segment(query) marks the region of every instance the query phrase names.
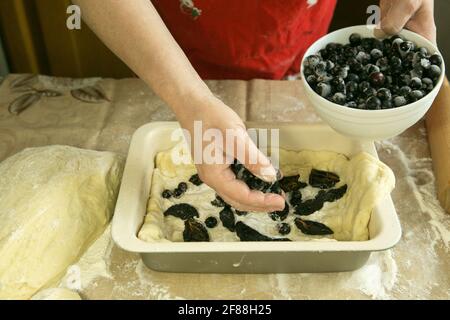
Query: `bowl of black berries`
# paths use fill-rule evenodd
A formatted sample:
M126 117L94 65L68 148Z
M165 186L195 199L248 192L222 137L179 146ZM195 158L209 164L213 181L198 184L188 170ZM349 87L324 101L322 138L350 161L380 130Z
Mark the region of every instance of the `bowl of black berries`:
M324 36L313 44L306 52L301 64L302 81L306 94L320 117L339 133L358 139L369 140L378 140L390 138L401 133L421 119L431 106L444 80L445 66L441 55L435 45L423 37L405 29L397 35L378 38L374 36L374 26L363 25L341 29Z

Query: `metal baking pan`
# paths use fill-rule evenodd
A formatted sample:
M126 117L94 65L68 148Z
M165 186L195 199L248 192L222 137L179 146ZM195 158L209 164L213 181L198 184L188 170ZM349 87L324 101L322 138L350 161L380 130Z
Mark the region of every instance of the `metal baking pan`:
M116 244L123 249L132 252L140 253L146 266L154 270L170 272L221 273L271 273L330 272L351 271L363 266L373 251L387 250L395 245L401 237L401 227L391 197L387 197L377 205L372 214L369 225L370 241L344 241L254 242L187 242L151 243L140 240L137 234L143 222L150 191L155 155L160 151L169 149L175 144L170 138L172 131L179 127L177 122L154 122L140 127L133 135L119 193L112 225L112 235ZM353 140L340 135L327 126L266 123L247 123L247 128L279 128L280 147L292 150L325 150L337 152L350 156L364 150L377 158L377 154L373 143Z

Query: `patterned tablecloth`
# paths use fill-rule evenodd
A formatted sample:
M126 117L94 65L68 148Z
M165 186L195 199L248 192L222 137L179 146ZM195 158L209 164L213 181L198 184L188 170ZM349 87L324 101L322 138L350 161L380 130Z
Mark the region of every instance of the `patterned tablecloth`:
M269 274L263 275L177 274L154 272L144 267L138 255L121 250L111 242L109 229L79 263L83 283L81 294L86 299L133 299L196 298L296 299L335 298L339 299L364 298L427 298L450 299L450 257L449 252L450 232L450 215L446 215L436 199L432 166L423 121L399 136L376 144L380 158L394 170L398 182L392 196L403 227L403 238L394 249L374 254L363 268L354 272L327 274ZM77 80L42 76L12 75L0 81L0 161L27 147L62 144L92 149L113 151L126 155L132 134L140 126L150 121L174 120L173 112L141 81L136 79L115 80L94 78ZM209 87L244 119L254 121L286 121L300 123L321 122L305 98L299 81L275 81L256 80L250 81L208 81Z

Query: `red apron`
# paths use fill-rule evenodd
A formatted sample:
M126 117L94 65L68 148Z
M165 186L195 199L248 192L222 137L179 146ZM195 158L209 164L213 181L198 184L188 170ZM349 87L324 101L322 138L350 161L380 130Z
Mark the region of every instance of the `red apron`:
M327 32L337 0L193 0L194 7L184 5L178 0L151 0L172 34L202 78L207 79L251 79L255 78L280 79L287 75L299 72L301 59L308 46Z

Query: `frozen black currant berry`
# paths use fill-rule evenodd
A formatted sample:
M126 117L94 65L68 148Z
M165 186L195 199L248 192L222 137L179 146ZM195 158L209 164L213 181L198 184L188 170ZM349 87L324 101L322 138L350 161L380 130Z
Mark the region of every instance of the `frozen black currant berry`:
M382 57L376 61L376 65L379 67L380 71L384 72L385 71L389 69L389 59L386 57Z
M321 75L327 72L326 71L327 66L326 62L322 61L321 61L315 66L314 71L317 75Z
M372 87L371 86L369 82L365 81L364 81L360 83L359 87L359 91L362 98L367 98L371 96L376 95L376 89Z
M363 51L360 51L356 56L356 60L362 64L364 65L370 62L371 56L367 53Z
M438 79L441 74L441 68L438 66L434 64L433 65L432 64L428 70L427 74L429 78L434 79Z
M338 43L331 42L326 45L326 49L329 51L334 52L332 53L336 53L338 52L341 47L342 49L342 45Z
M403 96L407 96L412 90L409 86L402 86L399 90L399 94Z
M334 68L333 73L336 76L343 79L346 79L348 76L349 67L347 66L343 66L345 67L338 67Z
M356 33L354 33L350 35L349 40L350 44L353 46L357 46L361 44L361 35Z
M330 55L328 59L329 60L335 63L336 61L337 63L338 57L336 54L337 53L330 53Z
M424 56L428 56L428 49L424 47L419 47L417 51Z
M379 88L377 92L377 96L380 100L384 101L393 99L392 98L392 95L390 90L386 88Z
M404 66L411 67L414 62L414 58L415 52L409 52L404 58L403 62Z
M290 208L287 202L285 202L285 206L283 210L279 211L269 212L269 216L270 216L272 220L277 221L281 221L285 220L289 213L289 210Z
M333 78L330 83L332 86L335 92L341 92L345 93L346 87L345 82L342 78L338 77L337 78Z
M441 56L437 54L434 54L430 56L429 61L432 63L430 64L436 65L440 67L442 64L442 58Z
M308 75L306 79L309 85L313 88L316 86L317 82L317 77L314 75Z
M374 110L380 109L381 107L381 100L375 96L371 96L373 97L369 97L366 101L366 105L367 109Z
M392 100L382 100L381 107L383 109L389 109L393 107L393 105Z
M392 86L393 82L393 80L392 76L388 75L386 75L385 78L385 85L388 86Z
M352 57L356 56L357 52L358 52L356 48L352 47L351 46L347 44L348 45L344 46L344 51L343 53L344 57L348 58L352 58Z
M198 186L202 184L203 183L200 178L198 174L195 174L190 177L189 182L190 182L195 185Z
M346 79L346 81L347 81L351 82L349 81L359 82L359 80L360 80L358 75L354 73L349 73Z
M392 96L397 95L398 91L399 93L399 88L401 88L397 85L392 85L388 88L390 89L392 94L394 95Z
M183 192L184 193L187 189L188 186L187 185L185 182L181 182L179 183L177 188Z
M422 89L428 92L432 91L434 87L433 81L429 78L423 78L422 81Z
M172 192L170 190L166 189L162 192L162 197L166 199L170 198L172 196Z
M429 59L423 58L420 61L420 66L424 69L429 69L431 65L431 63Z
M421 89L422 87L422 80L420 78L416 77L415 77L411 79L410 83L410 87L413 89Z
M178 199L179 198L185 193L181 190L177 188L173 191L173 197Z
M318 83L316 87L316 92L321 96L325 98L329 96L331 93L331 87L329 84L321 82L322 83Z
M356 102L354 101L349 101L344 105L351 108L357 108L358 106Z
M363 81L359 83L359 91L363 93L368 90L371 86L369 82L367 81Z
M291 192L290 196L290 200L289 198L290 205L295 206L299 205L302 201L302 195L300 190L299 189L295 189Z
M399 46L400 52L403 55L405 55L411 51L413 51L415 48L415 46L413 42L409 41L403 41L405 42L401 42Z
M326 63L326 70L329 71L330 71L335 68L335 63L329 60L327 60Z
M400 48L401 44L405 41L399 37L392 40L392 47L399 52L400 52Z
M406 76L409 76L409 80L408 82L404 82L404 84L409 85L409 83L410 79L416 77L421 78L423 77L424 69L419 65L415 65L411 71L410 69L409 75Z
M398 57L394 56L390 58L390 64L392 71L396 73L400 73L401 71L402 64L402 60Z
M286 235L290 233L291 229L290 225L287 223L281 223L277 225L278 231L281 235Z
M373 47L374 42L374 38L362 38L361 41L361 45L364 49L365 51L370 52L370 51Z
M378 87L382 86L385 82L385 77L383 73L379 72L372 72L369 76L370 82L374 87Z
M394 98L394 104L396 107L400 107L406 105L407 103L407 101L405 97L403 96L398 96Z
M366 96L365 97L367 98L372 96L376 96L377 92L378 91L374 88L372 87L366 92Z
M402 85L409 86L411 81L411 75L407 74L400 74L397 79L399 84Z
M333 102L340 105L344 105L346 101L346 97L345 94L341 93L342 92L338 92L333 95L332 100Z
M420 60L424 58L427 58L427 55L422 54L420 51L419 52L415 52L413 57L412 64L414 65L416 64L420 64Z
M318 54L319 54L321 58L325 60L328 59L330 54L329 55L328 49L327 51L324 47L324 49L319 50Z
M305 67L304 70L304 75L307 76L314 74L315 74L314 71L314 69L307 67Z
M371 75L369 74L376 72L380 72L380 68L377 66L373 64L367 64L364 68L364 70L367 74Z
M338 55L338 57L337 62L336 60L338 66L345 66L346 62L346 58L347 59L342 53Z
M350 93L355 94L358 90L358 86L357 82L353 81L348 81L346 85L346 89L347 93Z
M370 54L373 60L375 61L379 59L383 56L383 52L380 50L375 48L371 50Z
M324 82L326 83L332 80L333 77L329 74L325 72L325 73L322 74L317 76L317 83Z
M379 39L373 38L372 42L372 46L374 49L378 49L382 51L384 47L384 46L383 42Z
M316 55L311 55L306 58L304 63L305 67L315 68L317 65L321 60L320 56Z
M414 102L420 100L424 95L422 91L420 90L413 90L408 96L410 102Z
M363 69L363 65L355 58L350 58L347 60L347 64L350 68L350 71L354 73L358 73L362 71Z
M382 40L383 48L386 53L391 47L392 45L391 39L387 38L386 38Z
M218 222L217 218L216 218L212 216L211 216L205 219L205 225L209 228L213 228L217 226Z

